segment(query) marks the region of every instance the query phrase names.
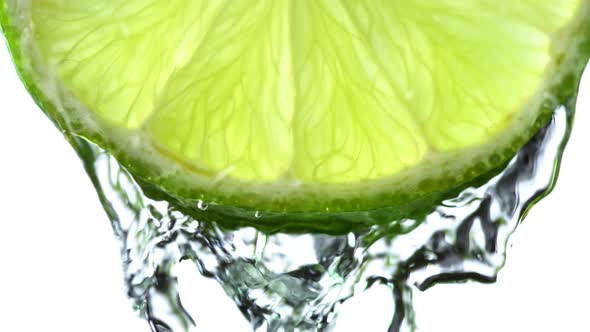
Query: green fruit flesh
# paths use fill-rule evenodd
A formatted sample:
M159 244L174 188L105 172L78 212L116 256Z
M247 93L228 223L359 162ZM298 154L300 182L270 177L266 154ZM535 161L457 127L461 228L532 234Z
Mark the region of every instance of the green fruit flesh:
M42 107L64 130L94 141L115 155L153 195L165 197L192 211L197 200L210 202L209 218L220 218L278 228L316 228L323 231L352 225L385 222L423 212L457 190L489 176L504 165L521 145L545 124L553 109L576 93L579 75L588 58L590 0L569 0L501 2L489 0L441 1L254 0L218 1L79 0L3 1L1 9L2 25L24 80ZM263 211L263 221L253 217L254 211Z

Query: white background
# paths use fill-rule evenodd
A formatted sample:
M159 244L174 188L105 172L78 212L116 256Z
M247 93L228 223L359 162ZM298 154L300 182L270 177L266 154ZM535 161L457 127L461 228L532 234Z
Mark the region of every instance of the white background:
M31 100L15 73L5 48L0 46L0 331L123 332L148 332L146 324L135 317L124 295L118 245L93 189L76 155L50 122ZM582 93L575 130L565 156L560 179L554 193L535 208L513 238L507 264L498 283L494 285L467 284L438 286L415 296L421 332L545 331L590 331L590 289L588 261L590 228L587 212L590 183L590 162L588 157L590 138L590 93ZM364 319L349 320L344 317L340 331L383 332L382 324ZM388 307L366 306L346 308L354 317L384 315ZM228 324L233 318L226 309L212 309L203 318ZM204 324L202 331L231 331L230 325ZM590 75L586 75L582 91L590 91ZM200 298L207 297L209 287L203 287ZM380 296L375 292L367 297Z

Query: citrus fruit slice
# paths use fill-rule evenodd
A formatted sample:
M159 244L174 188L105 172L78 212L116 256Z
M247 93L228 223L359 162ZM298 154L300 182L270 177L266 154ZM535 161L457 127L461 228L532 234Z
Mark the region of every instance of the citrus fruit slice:
M494 173L549 119L554 108L576 94L578 81L590 53L590 0L509 1L485 0L399 0L238 0L232 1L134 0L49 0L29 1L1 0L1 23L22 79L45 112L65 131L93 141L114 155L151 195L174 201L184 209L198 214L197 202L207 202L208 210L199 216L237 224L253 224L268 229L306 229L329 231L383 222L423 213L445 197Z

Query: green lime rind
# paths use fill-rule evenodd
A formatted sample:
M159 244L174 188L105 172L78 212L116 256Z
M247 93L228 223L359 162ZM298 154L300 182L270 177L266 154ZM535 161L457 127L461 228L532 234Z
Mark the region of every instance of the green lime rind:
M450 170L435 178L424 178L418 183L407 184L411 190L386 192L375 195L363 195L350 199L327 199L320 194L309 192L305 199L289 197L279 201L253 193L243 193L233 196L211 188L204 190L191 184L189 172L163 175L162 169L137 156L142 152L134 154L122 149L121 138L125 134L113 129L106 134L100 129L108 126L89 127L87 122L78 117L77 107L70 105L55 105L36 83L39 73L35 72L35 59L24 52L23 41L16 23L10 18L17 16L9 12L6 1L2 1L0 9L0 25L5 35L15 63L24 84L39 106L61 130L69 135L79 136L95 143L113 154L117 159L134 177L148 196L173 202L179 209L201 220L216 221L227 227L253 226L265 232L307 232L344 233L353 230L360 230L379 224L393 224L393 232L404 232L403 226L395 227L397 221L407 218L419 220L445 199L452 197L465 188L483 183L502 169L523 144L527 142L538 130L547 124L555 108L575 97L582 72L590 55L590 21L584 18L590 17L590 4L586 1L575 23L562 35L569 36L569 40L559 42L568 46L553 55L557 60L553 72L561 75L555 75L548 93L542 102L533 126L502 144L505 148L486 160L474 158L477 162L468 165L459 172ZM197 207L198 202L205 202L207 209L203 211ZM65 100L68 96L58 96Z

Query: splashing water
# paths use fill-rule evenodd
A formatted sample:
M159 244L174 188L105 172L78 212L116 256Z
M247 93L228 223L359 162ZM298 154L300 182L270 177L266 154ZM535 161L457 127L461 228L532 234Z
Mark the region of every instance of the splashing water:
M253 331L328 331L334 329L341 303L379 283L393 295L395 308L390 318L389 332L413 331L416 327L411 299L413 289L424 290L438 283L470 279L486 283L494 282L499 269L503 266L508 238L531 206L551 190L556 179L560 159L571 129L573 118L573 105L560 106L554 113L552 121L521 149L505 169L481 187L466 189L455 198L447 200L422 220L403 220L395 222L396 231L392 232L389 226L376 226L364 232L337 236L318 234L263 234L252 228L227 230L214 223L198 221L178 211L170 203L148 199L134 180L108 153L82 138L70 138L97 190L101 201L111 221L115 234L122 244L121 251L128 295L154 332L173 332L198 331L199 314L188 311L184 305L194 294L182 292L178 282L192 283L179 267L188 263L204 277L216 280L250 323ZM206 212L208 204L199 201L198 208Z

